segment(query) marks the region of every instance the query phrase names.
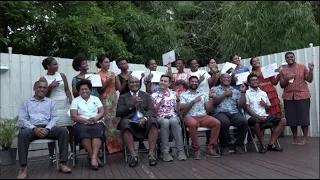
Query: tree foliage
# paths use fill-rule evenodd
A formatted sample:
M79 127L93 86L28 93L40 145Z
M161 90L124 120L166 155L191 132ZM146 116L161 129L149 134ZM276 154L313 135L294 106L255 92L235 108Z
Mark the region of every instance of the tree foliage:
M235 53L244 57L264 55L304 47L311 42L319 46L319 2L310 2L306 1L292 2L287 1L269 2L256 1L250 2L189 1L49 1L0 1L0 52L6 52L8 46L12 46L15 53L72 58L78 54L83 54L93 59L104 52L114 59L120 56L127 57L131 63L142 63L150 56L155 58L160 65L162 54L174 49L178 56L186 59L197 58L204 65L209 56L215 56L219 62L225 61L229 55Z
M237 2L226 2L222 3L222 20L220 32L221 40L220 46L221 51L225 52L225 55L238 54L244 57L256 56L268 54L305 47L309 43L319 39L319 26L316 22L312 10L311 4L308 2L289 2L283 1L271 2L253 1L255 2L243 1ZM315 44L319 44L318 40Z

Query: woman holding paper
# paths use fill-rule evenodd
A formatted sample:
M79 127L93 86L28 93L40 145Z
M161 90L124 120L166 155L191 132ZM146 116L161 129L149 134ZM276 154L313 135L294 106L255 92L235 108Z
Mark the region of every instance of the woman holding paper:
M117 152L122 150L122 141L120 131L116 129L119 121L116 117L117 102L118 100L116 92L116 85L115 80L116 76L114 72L110 71L109 72L110 65L110 61L109 59L105 54L97 59L96 67L100 69L100 71L96 73L101 76L100 77L102 82L102 87L98 89L98 91L100 95L100 99L104 107L104 119L106 126L105 132L107 140L106 139L107 149L110 154L111 153Z
M238 79L235 75L246 72L249 72L249 69L247 67L240 64L240 59L238 55L231 55L230 58L230 62L237 65L232 76L232 80L231 83L235 89L240 90L240 87L242 83L237 83L240 85L236 85L238 80Z
M59 73L58 70L59 66L56 60L52 57L47 57L49 58L45 58L42 62L42 65L45 70L47 70L47 74L40 78L40 79L46 81L48 85L49 83L48 90L46 96L55 101L56 105L56 107L59 118L57 126L62 126L67 128L69 132L69 142L71 149L71 153L72 151L72 126L74 123L67 114L67 112L70 108L70 105L72 101L72 97L71 93L69 89L68 82L66 77L64 73ZM50 158L53 158L54 152L54 143L48 143L49 154Z
M264 78L261 71L261 66L259 58L255 57L254 57L250 59L250 64L252 67L252 73L256 74L258 77L259 84L259 88L263 91L267 93L268 98L271 104L270 108L267 113L271 115L277 115L281 116L282 114L281 109L281 105L276 88L273 86L276 86L280 80L280 76L279 74L275 77L273 76L268 78Z
M84 56L80 55L78 56L77 56L73 59L72 66L73 67L75 71L80 71L80 72L77 76L73 77L72 82L72 91L74 98L78 97L79 95L79 93L77 89L76 88L76 84L81 80L86 79L85 75L88 74L93 74L86 71L88 71L88 67L87 58ZM92 87L91 95L93 95L97 97L99 97L98 89L96 87Z
M130 91L128 85L128 79L132 76L131 73L133 72L128 70L129 68L127 61L124 57L119 57L116 61L116 63L118 67L121 71L119 75L116 76L115 81L117 90L119 90L120 95L124 94ZM141 81L144 76L144 72L143 74L142 72L140 82L140 88L141 86Z

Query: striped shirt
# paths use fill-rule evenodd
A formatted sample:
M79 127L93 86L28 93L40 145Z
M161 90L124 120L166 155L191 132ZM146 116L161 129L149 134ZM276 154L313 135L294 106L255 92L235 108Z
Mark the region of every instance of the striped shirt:
M18 121L19 127L24 128L30 128L30 129L34 128L38 125L46 125L45 129L46 128L50 129L56 125L58 120L58 116L55 103L54 101L46 97L40 100L38 100L33 97L31 98L25 99L21 104L19 111Z

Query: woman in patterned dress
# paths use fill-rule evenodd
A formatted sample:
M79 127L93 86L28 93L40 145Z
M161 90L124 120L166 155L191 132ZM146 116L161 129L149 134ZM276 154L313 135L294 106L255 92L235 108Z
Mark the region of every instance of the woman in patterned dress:
M280 79L279 73L276 77L273 76L268 78L264 78L261 72L261 66L259 58L255 57L254 57L250 60L250 64L252 67L252 73L256 74L258 76L259 84L259 88L267 93L271 106L267 113L271 115L277 115L281 116L282 115L281 110L281 106L279 97L275 87L278 83Z
M99 89L99 97L102 102L103 106L104 104L105 113L104 115L106 127L105 132L107 140L106 143L107 149L109 153L112 153L117 152L122 150L122 141L120 133L120 131L116 129L119 119L116 118L117 100L118 102L118 100L116 92L117 88L116 87L116 76L114 72L110 71L109 70L110 66L110 62L109 58L105 55L98 58L96 65L100 70L100 71L96 73L99 74L101 78L102 84L102 88Z

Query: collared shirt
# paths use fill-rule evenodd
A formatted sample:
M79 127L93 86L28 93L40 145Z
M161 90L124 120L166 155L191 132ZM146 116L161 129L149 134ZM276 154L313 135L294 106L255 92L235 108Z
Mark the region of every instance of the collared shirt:
M237 74L238 74L249 71L249 70L246 66L240 65L240 67L236 69L233 75L231 76L233 77ZM232 87L238 90L240 90L240 88L241 84L239 85L235 85Z
M38 100L33 97L26 99L25 98L21 104L19 111L18 123L20 128L28 128L32 129L33 128L37 126L35 125L46 125L45 129L46 128L50 129L56 125L58 120L58 116L55 103L54 101L46 97L45 96L42 100Z
M197 89L195 93L191 93L189 89L188 91L181 93L180 97L181 103L185 103L183 104L189 103L195 99L196 97L201 96L201 100L193 105L192 107L186 115L186 117L193 116L202 116L207 115L206 109L205 108L205 104L203 104L209 100L209 99L208 95L205 93L198 90Z
M95 96L91 95L90 96L88 100L89 101L85 101L80 95L74 99L72 101L70 109L75 110L77 110L80 117L88 119L94 117L98 115L98 108L102 107L103 106L99 98Z
M201 77L199 76L204 75L204 79L199 85L197 90L201 92L206 93L208 95L210 90L209 85L208 79L211 77L208 73L209 72L207 72L203 70L198 70L194 72L191 72L190 75L193 76L197 76L199 80L200 78Z
M307 82L305 80L305 74L309 72L305 65L297 63L295 66L291 67L288 66L288 65L283 68L280 73L281 76L284 76L288 74L296 74L296 78L294 79L293 83L289 83L284 89L282 97L285 100L292 100L294 97L294 100L298 100L307 99L311 97L308 86Z
M165 93L164 96L163 103L159 108L156 115L157 118L163 118L166 116L176 117L177 115L176 110L175 112L176 98L176 92L173 91L168 89ZM159 90L151 95L152 101L155 107L162 99L162 95Z
M232 87L230 87L232 92L232 96L230 97L225 97L216 107L216 113L221 112L228 112L232 114L240 112L237 106L237 102L240 98L240 91L237 90ZM215 96L218 96L224 93L225 91L225 89L220 85L215 88Z
M137 118L141 118L145 116L143 115L145 114L141 113L138 109L137 114L138 112L137 117ZM139 92L139 90L135 93L131 91L130 92L132 96L138 96Z
M263 91L259 88L256 89L258 90L255 90L250 87L247 91L246 94L246 104L250 106L250 107L257 115L262 116L268 116L267 112L266 114L266 108L259 104L262 99L268 106L271 106L271 104L268 97L266 92ZM248 118L252 117L250 115L246 113L247 118Z

